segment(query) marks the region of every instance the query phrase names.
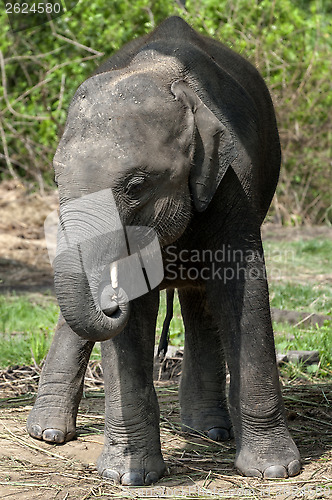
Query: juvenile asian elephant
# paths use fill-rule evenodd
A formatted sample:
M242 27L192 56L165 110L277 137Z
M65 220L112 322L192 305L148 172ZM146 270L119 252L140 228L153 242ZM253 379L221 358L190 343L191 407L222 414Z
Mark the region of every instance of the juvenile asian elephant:
M106 399L105 444L98 462L98 471L104 476L124 485L141 485L156 482L166 470L160 447L158 406L152 378L156 319L158 311L160 288L177 288L185 327L185 349L179 397L183 427L205 432L214 440L228 439L234 434L237 451L235 465L244 475L282 478L295 475L301 470L299 454L287 428L278 378L260 228L274 194L280 167L280 149L275 116L269 92L257 71L241 57L218 42L198 34L177 16L166 20L150 34L132 41L106 62L78 88L70 107L66 127L54 159L54 168L60 196L60 243L54 264L56 292L62 314L42 373L37 400L27 423L30 436L50 442L62 443L75 437L75 423L86 367L94 342L101 340ZM124 228L147 227L157 234L164 262L164 277L160 285L128 302L127 292L121 287L121 267L110 282L109 265L123 255ZM225 359L229 368L231 380L228 402L225 393Z

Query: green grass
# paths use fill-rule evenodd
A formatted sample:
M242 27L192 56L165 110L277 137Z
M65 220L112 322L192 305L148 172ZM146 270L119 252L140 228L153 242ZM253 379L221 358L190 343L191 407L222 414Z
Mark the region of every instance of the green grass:
M0 295L0 330L2 338L0 350L0 367L27 364L40 363L48 351L52 338L55 325L57 321L59 309L53 297L37 294L28 296L22 295Z
M332 240L313 238L306 241L294 241L290 242L286 241L270 240L265 241L263 245L265 254L268 277L271 282L282 280L316 284L320 281L320 275L322 275L332 268Z
M301 329L292 325L286 324L274 324L274 330L279 333L275 337L276 346L277 350L284 353L290 350L306 350L310 351L319 350L320 358L319 364L308 365L288 363L281 368L281 372L291 378L295 378L299 376L310 378L313 376L320 377L332 377L332 321L326 321L321 328L310 327Z
M282 283L275 282L270 285L270 296L271 306L279 309L303 311L308 312L313 312L323 314L328 314L332 309L332 288L321 284L315 285L291 283L291 282Z
M25 295L7 294L5 295L0 295L0 331L4 333L25 333L39 329L52 328L57 319L59 309L54 298L47 295L35 294Z

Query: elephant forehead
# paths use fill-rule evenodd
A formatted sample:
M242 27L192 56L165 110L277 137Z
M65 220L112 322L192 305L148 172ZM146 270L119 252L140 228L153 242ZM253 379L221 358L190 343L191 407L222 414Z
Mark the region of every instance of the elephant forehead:
M169 176L181 169L179 168L186 160L175 140L169 141L167 134L156 134L156 129L149 125L143 129L141 134L132 135L130 127L124 127L106 139L102 137L92 137L79 141L74 141L63 149L60 144L56 154L54 160L64 166L64 172L68 175L77 178L82 174L86 182L90 178L91 183L95 182L95 176L97 172L112 173L112 177L120 177L139 168L146 168L155 172L169 171Z
M74 131L77 137L100 136L98 135L127 138L129 134L132 139L149 134L155 129L155 133L167 138L179 132L181 121L181 114L177 113L176 106L172 103L161 102L152 97L144 100L144 102L132 101L126 103L122 103L115 99L112 103L103 104L97 103L80 109L74 119L75 127Z
M141 109L131 110L133 109L125 110L123 114L115 114L109 117L107 132L108 136L113 139L116 146L122 148L141 147L148 144L150 149L154 149L163 145L171 144L177 137L180 130L178 117L170 114L172 110L157 108L149 111L142 106Z
M55 156L55 162L62 164L68 169L76 164L102 167L111 166L113 170L121 170L144 166L153 162L164 169L165 161L175 161L180 154L178 142L183 126L184 110L171 93L159 88L150 78L141 81L139 77L123 79L118 82L110 82L104 74L101 80L95 77L81 86L76 94L69 111L66 127Z
M130 133L144 133L144 128L157 127L159 133L166 132L171 133L180 122L183 110L170 91L170 85L165 85L158 81L154 75L140 73L129 75L121 75L115 78L111 75L117 71L94 76L80 86L76 93L69 110L65 136L70 137L75 134L83 136L113 133L126 129Z
M68 120L66 128L59 145L56 156L58 161L66 164L70 156L76 156L94 157L101 160L103 156L108 157L121 158L125 156L143 157L147 154L157 154L164 146L169 149L176 148L176 144L181 131L181 120L169 104L163 107L159 105L152 106L148 108L143 105L135 105L107 110L95 107L88 113L83 113L72 121Z

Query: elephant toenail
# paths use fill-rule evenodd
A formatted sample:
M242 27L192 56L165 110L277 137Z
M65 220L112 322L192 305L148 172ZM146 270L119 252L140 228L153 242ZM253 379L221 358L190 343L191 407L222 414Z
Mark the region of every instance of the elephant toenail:
M230 437L229 431L227 429L219 427L214 427L216 428L211 428L208 432L208 437L213 440L216 441L224 441L229 439Z
M68 432L66 436L66 442L72 440L76 437L76 430L73 431L69 432Z
M288 466L288 473L290 477L297 475L300 472L301 468L301 464L299 460L295 460L291 462L290 463Z
M57 443L59 444L64 442L65 438L64 434L61 430L55 429L46 429L43 433L43 440L47 442L53 443Z
M121 480L121 484L127 486L140 486L144 485L143 474L139 472L129 472L122 475Z
M264 478L287 478L288 476L288 474L286 468L280 465L275 465L267 468L264 472Z
M149 485L153 484L157 482L159 478L158 474L154 471L152 471L148 473L145 478L145 485Z
M37 424L33 424L28 430L29 434L33 437L37 439L42 439L42 431L41 427Z
M120 475L117 471L110 469L106 469L100 474L105 478L114 481L115 484L120 484Z
M263 476L261 472L257 469L249 469L244 471L245 476L250 477L255 477L262 478Z

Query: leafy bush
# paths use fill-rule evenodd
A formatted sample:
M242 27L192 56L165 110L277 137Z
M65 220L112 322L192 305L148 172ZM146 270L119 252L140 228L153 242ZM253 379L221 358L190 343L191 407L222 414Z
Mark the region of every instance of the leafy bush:
M0 130L3 151L0 155L0 175L18 177L38 184L43 189L44 183L50 184L52 177L51 159L64 126L67 106L77 87L105 57L110 55L129 40L147 32L169 15L179 14L199 31L219 39L248 58L260 69L272 93L276 106L283 149L284 164L272 214L274 219L289 224L332 221L332 208L328 188L330 161L330 139L328 111L332 100L329 71L330 62L332 14L328 0L260 0L188 0L183 8L184 1L139 0L135 2L115 0L111 2L81 0L73 10L49 23L14 34L10 31L8 20L4 11L0 16L1 73L3 86L0 96L2 108Z

